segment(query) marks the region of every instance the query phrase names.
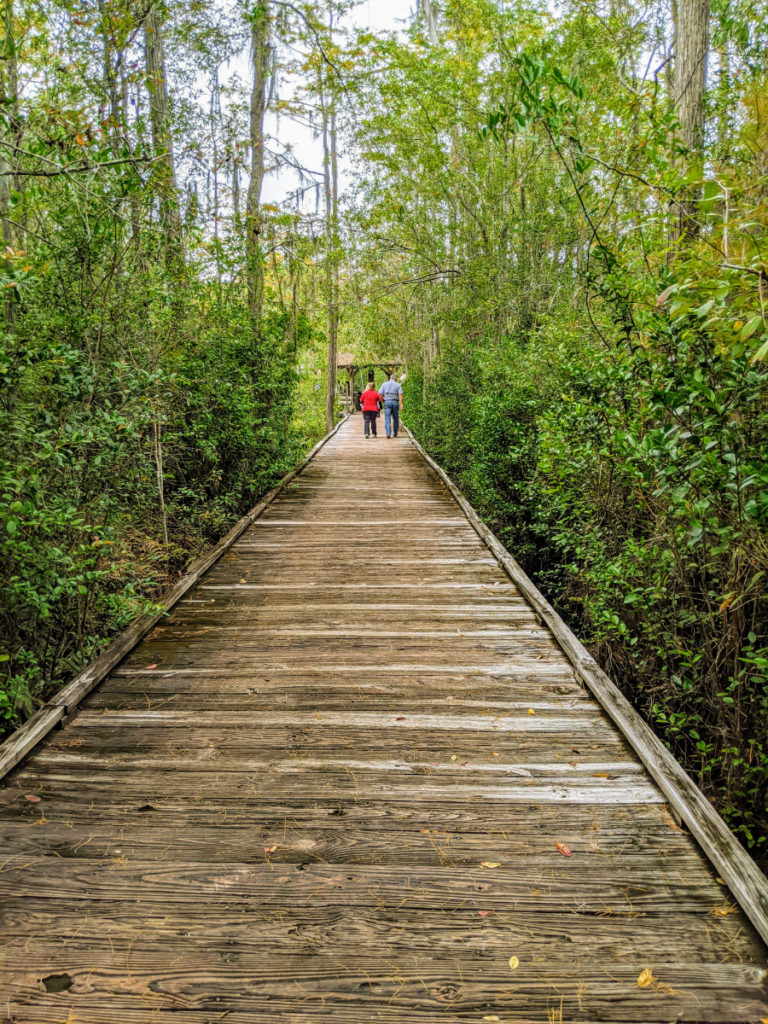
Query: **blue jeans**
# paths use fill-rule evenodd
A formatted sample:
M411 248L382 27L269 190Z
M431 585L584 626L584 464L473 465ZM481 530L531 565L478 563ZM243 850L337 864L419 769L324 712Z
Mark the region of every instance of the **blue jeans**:
M399 434L399 401L385 401L384 405L385 419L385 433L388 438L393 432L395 437ZM392 426L395 429L392 431Z

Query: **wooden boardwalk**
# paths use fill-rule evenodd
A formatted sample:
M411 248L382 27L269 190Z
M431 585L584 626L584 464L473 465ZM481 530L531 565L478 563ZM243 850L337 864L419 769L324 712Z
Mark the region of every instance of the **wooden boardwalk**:
M463 1024L471 1022L751 1022L768 1018L764 945L608 717L576 679L569 662L408 439L364 441L359 416L346 424L172 613L7 780L0 794L0 1020L6 1024L369 1024Z

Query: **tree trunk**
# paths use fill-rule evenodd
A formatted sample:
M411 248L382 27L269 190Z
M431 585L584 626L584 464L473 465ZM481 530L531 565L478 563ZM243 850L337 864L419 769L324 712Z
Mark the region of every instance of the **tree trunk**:
M434 0L420 0L419 5L421 13L424 19L428 40L431 46L438 46L437 18L437 13L435 7Z
M156 160L154 174L155 186L159 194L161 220L165 237L166 251L170 264L177 264L183 260L182 236L177 185L174 164L172 142L169 126L169 106L161 19L153 6L147 14L144 22L145 38L145 67L150 103L150 121L154 152Z
M169 541L164 490L164 462L161 438L161 430L156 413L152 421L153 450L154 454L159 507L161 522L162 542L167 548Z
M323 154L325 209L326 261L325 268L327 304L327 338L328 342L327 365L326 426L329 432L335 423L336 376L338 321L338 174L335 89L333 82L329 82L325 90L321 79L320 87L323 127Z
M260 335L264 293L264 268L261 241L262 222L261 215L261 192L265 173L264 150L264 117L267 104L267 86L269 70L270 44L270 17L266 0L261 0L254 6L251 16L252 69L253 73L250 114L251 173L246 203L245 227L246 273L248 306L254 342Z
M704 115L711 0L677 0L675 7L675 39L674 106L679 125L678 140L691 154L684 162L680 170L686 171L692 164L701 166L703 158ZM675 223L671 226L673 243L697 234L696 201L699 190L696 186L683 188L673 210Z
M2 0L1 10L3 37L0 53L0 105L6 112L8 128L5 133L5 140L12 146L18 146L20 139L20 128L18 114L18 61L17 57L13 0ZM0 149L0 219L2 234L2 248L15 249L16 231L10 215L10 200L12 190L20 190L21 184L15 179L14 170L17 164L17 155L3 145ZM14 289L6 289L3 298L4 320L8 330L13 327L16 298Z

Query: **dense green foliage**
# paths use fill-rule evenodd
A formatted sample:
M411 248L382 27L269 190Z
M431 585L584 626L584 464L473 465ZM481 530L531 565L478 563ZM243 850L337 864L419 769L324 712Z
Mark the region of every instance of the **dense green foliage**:
M3 388L0 430L5 440L0 468L0 608L5 676L1 714L12 726L40 695L88 659L104 635L126 624L207 541L212 541L295 461L305 440L290 427L295 371L282 354L286 318L276 313L267 318L260 350L255 351L243 310L206 287L187 297L180 323L167 299L132 287L124 267L116 294L90 308L82 299L68 308L66 267L57 264L34 279L26 289L16 331L3 337ZM162 510L159 503L158 455L160 462L169 544L162 544Z

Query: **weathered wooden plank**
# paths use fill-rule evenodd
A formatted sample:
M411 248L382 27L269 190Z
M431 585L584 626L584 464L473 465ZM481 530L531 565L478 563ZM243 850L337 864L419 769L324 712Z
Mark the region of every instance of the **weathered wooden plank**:
M350 678L331 680L325 689L320 689L311 679L281 678L264 680L229 676L203 676L196 682L188 676L126 678L122 685L113 684L108 691L90 696L83 710L101 710L113 708L117 710L151 709L164 700L178 710L236 710L251 706L265 709L271 706L284 706L290 701L299 701L306 710L342 709L354 704L368 710L388 710L395 706L404 712L420 709L433 713L448 706L471 709L493 708L497 703L501 687L480 679L471 691L466 690L466 682L454 687L446 698L445 690L425 680L412 680L412 690L424 697L404 696L396 685L357 684ZM523 705L531 707L533 702L547 698L554 702L567 700L570 707L588 706L588 700L576 682L547 681L541 678L537 681L520 681L515 689ZM478 699L472 702L467 699L468 692L473 692Z
M144 822L160 823L179 832L216 826L274 830L283 833L287 830L339 828L354 832L389 827L393 836L404 832L464 834L484 831L490 842L510 836L525 850L538 834L568 840L575 837L594 851L620 849L635 836L652 836L672 845L682 836L690 844L688 834L676 826L664 804L606 805L560 805L555 813L551 805L522 804L514 805L487 804L477 805L443 796L427 805L376 800L340 799L335 794L317 793L309 800L290 803L271 794L255 797L247 792L240 801L221 802L196 793L193 801L186 792L130 794L122 790L73 794L71 787L55 794L44 788L42 804L30 805L25 799L26 787L0 790L0 815L4 823L17 821L36 830L49 821L62 823L66 828L86 828L86 835L101 827L113 828L118 836L133 825L140 828Z
M283 1000L325 1011L327 1003L356 1001L363 1016L366 1006L385 1003L406 1013L414 1008L451 1013L485 1012L489 1006L502 1011L507 1019L530 1015L526 1006L546 1011L546 1007L562 1007L564 1020L572 1015L614 1016L619 1006L624 1019L647 1022L656 1018L663 1004L668 1019L753 1021L764 1005L761 993L765 971L754 965L704 963L696 965L658 962L617 964L608 973L575 959L557 965L521 963L511 978L507 956L439 958L418 952L398 962L380 957L336 957L319 954L313 957L266 957L242 953L228 962L219 957L191 952L181 956L160 949L144 956L139 950L129 957L104 952L99 956L51 951L51 974L30 968L27 960L11 958L2 972L16 996L29 999L41 991L44 977L57 973L70 979L68 1002L83 996L105 1000L113 1011L125 1007L226 1010L234 1003L259 1015L284 1011ZM664 987L662 992L637 987L637 977L648 968Z
M123 856L129 860L220 863L367 863L422 866L428 864L477 867L480 862L491 860L518 864L529 874L537 865L546 876L558 854L555 842L564 842L578 859L578 870L590 873L609 871L619 855L625 865L647 876L655 864L661 871L702 870L702 854L693 847L686 833L617 827L604 837L562 821L558 813L525 829L520 813L501 834L484 831L482 820L472 822L473 830L405 827L376 828L363 821L352 833L344 820L326 817L322 823L293 820L288 815L266 824L232 825L225 818L218 824L197 824L193 830L179 830L178 825L156 820L159 816L148 812L137 816L127 825L114 820L49 820L44 809L36 824L22 820L0 821L0 845L18 855L52 855L68 858L92 859Z
M410 435L414 445L452 494L457 503L509 576L544 622L585 683L628 740L664 794L718 870L764 940L768 943L768 880L740 845L724 821L666 748L539 591L517 563L487 527L446 474Z
M318 1020L328 1024L361 1024L360 1008L350 1003L331 1003L326 998L313 1002L305 997L292 1001L272 1002L268 1012L270 1021L284 1020L293 1024L306 1024ZM35 1007L10 1001L6 1004L13 1024L73 1024L74 1008L62 1007L60 998L42 995L35 998ZM211 1021L211 1011L191 1011L177 1008L167 1011L154 1007L148 1019L146 1006L140 1010L120 1007L120 1024L215 1024L216 1017ZM404 1019L420 1024L446 1024L446 1009L433 1011L419 1007L412 1008L405 1019L402 1007L369 1004L365 1010L365 1024L403 1024ZM450 1010L449 1024L476 1024L481 1019L513 1021L517 1024L542 1024L542 1020L555 1019L559 1010L556 996L535 1019L528 1015L520 1016L517 1009L513 1018L505 1008L503 1019L493 1012L493 1004L485 1006L483 1016L478 1017L479 1011L472 1011L470 1015ZM116 1024L112 1012L102 1001L92 1002L85 997L77 1000L75 1024ZM219 1010L219 1018L227 1024L254 1024L253 1011ZM626 1017L616 1020L614 1013L620 1013L620 1007L615 1007L610 1017L601 1017L599 1024L633 1024ZM596 1019L573 1015L568 1019L585 1024L597 1024ZM649 1024L648 1006L642 1024ZM736 1018L731 1017L731 1024L738 1024ZM701 1024L703 1018L699 1016L696 1024Z
M497 777L489 775L475 781L443 774L347 771L343 772L303 770L299 764L290 770L251 773L222 770L203 772L190 769L181 776L171 768L162 773L155 767L148 768L111 766L102 768L97 784L92 781L93 768L87 764L77 763L66 767L40 764L33 776L20 775L19 779L38 794L55 794L56 789L76 785L91 799L104 799L111 789L121 790L125 794L162 794L180 786L199 793L204 787L208 800L214 797L224 805L230 801L240 801L249 793L253 799L264 797L275 787L286 801L310 799L324 790L336 799L382 799L392 802L430 803L440 799L498 801L506 803L577 804L628 804L664 802L659 790L642 777L633 776L605 778L557 776L546 778L523 778L514 774Z
M12 734L0 747L0 779L5 775L15 766L40 742L41 738L48 734L64 717L65 708L45 706L37 711L26 723Z
M720 885L703 873L694 880L671 873L648 877L616 863L609 879L603 872L586 874L573 859L553 856L551 870L522 872L513 865L494 869L344 864L275 865L268 863L212 864L188 862L174 863L46 857L12 858L0 873L0 896L55 898L62 893L92 899L126 898L131 894L145 903L219 902L236 898L241 903L270 909L303 905L333 905L443 910L499 908L516 911L600 913L696 913L715 916L715 909L725 905Z

